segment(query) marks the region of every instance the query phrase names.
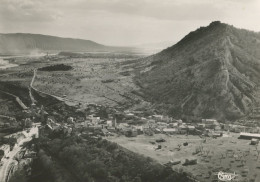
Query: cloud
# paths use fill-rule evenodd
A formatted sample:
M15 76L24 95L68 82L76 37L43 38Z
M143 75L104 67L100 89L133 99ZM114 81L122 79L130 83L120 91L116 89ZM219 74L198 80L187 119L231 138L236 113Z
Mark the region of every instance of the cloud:
M23 22L38 21L38 22L51 21L55 20L61 16L63 14L58 10L54 10L56 9L51 8L44 3L44 1L30 0L1 0L0 15L1 20L6 22L10 21L14 22L18 22L23 21Z
M123 14L148 17L157 19L176 20L187 20L208 19L212 16L217 17L226 15L222 11L221 7L210 1L201 0L197 1L183 0L172 1L166 0L162 1L154 0L101 0L86 0L88 1L81 0L77 0L75 4L70 1L67 1L61 5L65 9L70 12L82 12L88 13L95 12L105 12L117 14ZM208 12L209 16L205 16L205 12Z
M73 10L73 9L77 12L83 12L87 13L96 12L105 12L117 14L123 14L148 17L157 19L174 20L209 20L226 17L228 13L234 11L240 5L250 5L258 1L256 0L250 0L246 1L240 0L164 0L160 1L156 0L78 0L74 3L71 3L75 1L67 1L63 3L63 7L69 11Z
M240 0L171 0L164 0L160 1L156 0L54 0L0 0L1 4L0 13L4 19L21 21L53 21L60 18L65 14L79 18L87 15L110 14L118 15L123 14L131 16L139 16L157 19L168 20L188 21L191 20L212 20L225 18L235 11L239 11L239 6L243 6L245 7L258 1L256 0L250 0L246 1Z
M259 31L260 27L259 21L260 17L260 0L163 0L0 0L0 32L24 32L37 33L67 37L81 38L93 40L106 44L121 45L136 44L140 43L179 40L188 33L201 26L206 26L212 21L218 20L243 28Z

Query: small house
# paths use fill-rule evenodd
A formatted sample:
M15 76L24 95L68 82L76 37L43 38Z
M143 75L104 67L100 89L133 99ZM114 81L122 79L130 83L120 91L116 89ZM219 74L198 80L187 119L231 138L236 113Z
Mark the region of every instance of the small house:
M175 134L179 131L177 129L173 128L164 128L163 131L165 134Z
M112 127L113 123L112 120L107 120L106 123L108 127Z
M163 119L163 115L154 115L151 117L158 121L162 121Z
M240 139L250 139L248 140L255 139L260 139L260 134L256 134L250 133L241 132L239 138Z
M252 140L251 138L251 143L249 144L253 145L257 145L259 143L259 139L257 139L253 138Z
M137 130L132 129L128 129L127 131L126 129L124 133L126 137L136 137L138 135Z
M194 131L195 130L195 126L193 126L189 125L188 127L187 125L188 131Z
M202 123L205 124L205 128L210 129L215 129L215 127L221 125L216 121L218 120L212 119L202 119Z
M110 132L115 132L116 131L115 127L114 127L110 126L112 127L107 127L107 130Z

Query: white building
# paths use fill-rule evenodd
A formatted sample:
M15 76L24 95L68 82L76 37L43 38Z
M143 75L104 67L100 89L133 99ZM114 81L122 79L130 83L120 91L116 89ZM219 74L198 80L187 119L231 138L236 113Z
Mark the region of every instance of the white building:
M106 123L108 127L112 127L113 125L113 124L112 120L107 120Z
M173 128L164 128L162 131L167 134L175 134L179 131L177 129Z

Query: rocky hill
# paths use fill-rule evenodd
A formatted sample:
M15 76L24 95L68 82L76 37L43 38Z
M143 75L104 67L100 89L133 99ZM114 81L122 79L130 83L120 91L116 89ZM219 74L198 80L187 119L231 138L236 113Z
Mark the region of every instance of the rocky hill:
M68 38L64 38L52 36L36 34L17 33L13 34L0 34L0 54L25 54L32 53L30 54L45 52L49 52L72 51L79 52L104 51L127 51L131 48L121 47L117 47L105 46L89 40L77 39Z
M175 45L166 49L159 53L140 60L134 65L137 71L136 78L136 82L140 87L140 92L149 100L156 104L157 108L170 114L177 117L214 118L225 120L233 120L251 115L252 111L259 106L260 96L260 33L258 33L242 29L238 29L232 26L216 21L206 27L202 27L190 33Z

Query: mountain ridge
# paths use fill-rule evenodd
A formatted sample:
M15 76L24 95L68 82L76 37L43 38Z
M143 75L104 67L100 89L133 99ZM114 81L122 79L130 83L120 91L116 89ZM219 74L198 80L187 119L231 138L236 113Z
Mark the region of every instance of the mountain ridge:
M242 29L238 29L218 21L212 23L206 27L202 27L190 33L174 45L156 54L140 60L136 66L139 71L136 74L136 83L141 87L140 90L147 99L155 103L162 111L166 110L168 114L178 117L209 117L227 120L232 120L248 116L253 108L259 106L259 96L260 60L260 34Z
M127 47L122 47L108 46L97 43L91 40L87 40L75 38L66 38L48 35L39 34L25 33L16 33L4 34L0 33L0 54L21 54L25 53L26 54L37 51L42 52L49 52L72 51L78 52L105 51L131 51L135 48Z

